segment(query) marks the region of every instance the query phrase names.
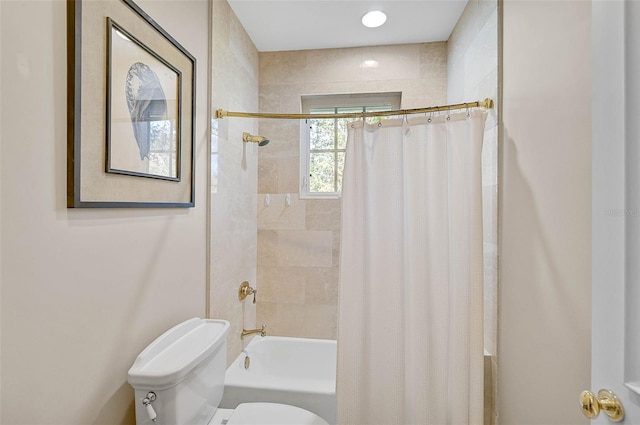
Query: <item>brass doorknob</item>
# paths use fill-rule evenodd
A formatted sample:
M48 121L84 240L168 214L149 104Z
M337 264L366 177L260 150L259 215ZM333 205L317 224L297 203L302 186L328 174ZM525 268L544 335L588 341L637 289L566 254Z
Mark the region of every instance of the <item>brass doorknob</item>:
M619 399L612 391L605 389L601 389L598 392L597 398L591 391L583 391L580 397L582 412L584 416L590 419L596 418L602 409L608 416L610 420L614 422L620 422L624 417L624 409Z

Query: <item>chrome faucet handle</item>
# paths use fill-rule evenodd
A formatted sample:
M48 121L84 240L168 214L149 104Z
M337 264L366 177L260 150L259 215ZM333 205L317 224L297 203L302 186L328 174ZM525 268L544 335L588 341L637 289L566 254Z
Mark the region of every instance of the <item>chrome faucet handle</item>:
M262 324L260 333L261 337L265 337L266 335L266 324Z

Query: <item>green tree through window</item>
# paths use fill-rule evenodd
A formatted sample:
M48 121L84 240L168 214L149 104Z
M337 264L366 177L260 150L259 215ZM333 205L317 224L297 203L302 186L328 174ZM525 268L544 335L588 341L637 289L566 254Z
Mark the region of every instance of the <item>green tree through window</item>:
M306 119L308 147L308 176L303 176L302 183L302 189L307 191L310 196L326 194L338 196L341 191L348 129L347 124L355 119L334 118L332 119ZM393 105L387 103L382 105L331 107L321 107L309 108L309 114L333 114L387 111L393 109ZM377 122L385 118L381 117L366 118L368 122Z

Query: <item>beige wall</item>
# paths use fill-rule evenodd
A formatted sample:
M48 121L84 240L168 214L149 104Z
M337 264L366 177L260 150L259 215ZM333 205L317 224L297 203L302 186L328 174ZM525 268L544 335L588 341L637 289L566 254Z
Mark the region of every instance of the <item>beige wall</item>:
M227 361L231 362L242 351L241 328L255 328L255 306L248 300L238 301L238 288L244 280L256 287L257 238L256 227L257 165L257 145L242 143L242 132L256 134L258 125L254 120L238 118L212 120L211 182L210 267L211 285L209 295L211 317L230 320L231 326L227 342ZM258 52L226 0L217 0L212 3L212 109L253 112L258 109Z
M336 334L341 200L298 200L298 187L300 126L298 121L260 120L260 133L270 139L271 143L259 150L258 211L258 280L259 286L258 323L266 323L271 333L277 335L336 339ZM266 112L292 113L300 111L300 95L384 92L402 92L402 108L415 108L444 103L446 99L446 42L374 47L260 53L260 110ZM378 67L370 68L361 66L366 59L378 61ZM289 192L292 197L292 206L285 206L284 197ZM268 207L263 204L265 194L270 194L271 203Z
M196 177L196 207L188 209L66 209L66 1L1 1L1 111L1 200L2 304L1 308L2 360L2 424L48 424L71 425L104 424L133 424L133 391L126 381L128 369L144 346L172 325L186 318L205 315L207 191L207 119L208 5L206 1L163 1L141 0L137 3L197 58Z
M3 226L1 225L2 221L2 186L0 183L0 271L2 270L2 230ZM0 130L0 176L2 176L2 144L3 132ZM2 317L2 279L3 273L0 272L0 318ZM1 73L3 60L2 57L2 31L0 31L0 71ZM2 364L2 333L0 328L0 365ZM2 368L0 367L0 400L2 400ZM2 103L0 100L0 123L2 123ZM2 421L2 404L0 401L0 424ZM3 80L0 76L0 93L2 93ZM2 7L0 7L0 22L2 22Z
M500 425L587 424L577 405L577 395L590 384L591 225L591 59L590 55L591 5L588 1L562 2L514 1L504 1L503 74L503 136L500 190L500 210L501 216L498 345L498 408Z

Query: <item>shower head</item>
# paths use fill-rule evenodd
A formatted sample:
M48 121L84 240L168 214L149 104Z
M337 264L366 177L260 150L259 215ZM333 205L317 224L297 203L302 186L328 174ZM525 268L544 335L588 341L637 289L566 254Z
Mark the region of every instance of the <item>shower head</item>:
M267 145L270 141L270 140L263 136L256 135L252 135L246 132L243 132L242 138L243 142L257 143L259 147L260 146L264 146Z

